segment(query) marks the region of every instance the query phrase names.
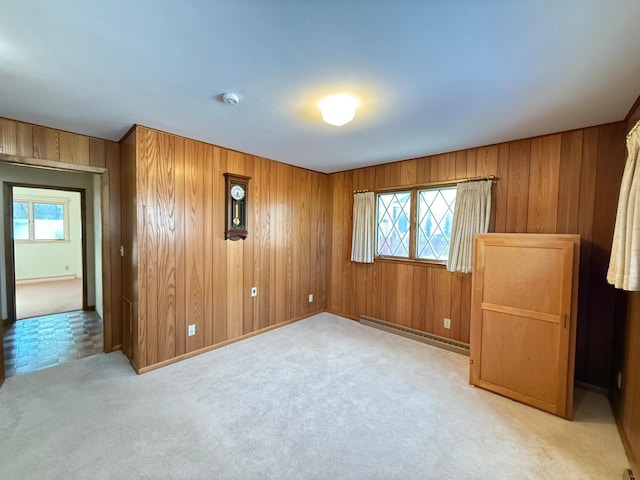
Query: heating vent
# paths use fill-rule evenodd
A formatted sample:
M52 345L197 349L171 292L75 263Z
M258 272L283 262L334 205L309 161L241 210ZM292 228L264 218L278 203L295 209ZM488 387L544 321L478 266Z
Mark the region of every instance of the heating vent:
M396 334L434 346L449 350L458 353L469 356L469 345L467 344L436 335L420 331L363 315L360 318L360 323L392 333Z
M21 280L16 279L15 283L18 285L23 284L28 284L44 282L51 281L70 280L77 279L76 275L57 275L59 276L35 277L37 278L19 279Z
M623 474L622 479L625 480L635 480L635 477L632 470L630 469L626 469Z

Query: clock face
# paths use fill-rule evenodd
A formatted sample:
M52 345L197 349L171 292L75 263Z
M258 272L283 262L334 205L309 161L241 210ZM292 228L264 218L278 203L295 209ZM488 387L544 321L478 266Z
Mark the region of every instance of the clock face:
M242 200L245 196L245 190L242 186L238 185L233 185L230 191L232 198L238 201Z

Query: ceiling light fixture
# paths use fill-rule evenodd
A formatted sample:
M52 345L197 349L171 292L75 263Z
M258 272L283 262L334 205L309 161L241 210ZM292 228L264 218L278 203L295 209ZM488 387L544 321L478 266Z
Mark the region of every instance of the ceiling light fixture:
M239 98L237 94L231 92L227 92L222 95L222 99L224 103L228 105L235 106L239 103Z
M352 95L344 94L337 94L326 97L317 103L318 106L321 111L324 122L336 126L342 126L352 121L355 115L355 111L358 105L358 101Z

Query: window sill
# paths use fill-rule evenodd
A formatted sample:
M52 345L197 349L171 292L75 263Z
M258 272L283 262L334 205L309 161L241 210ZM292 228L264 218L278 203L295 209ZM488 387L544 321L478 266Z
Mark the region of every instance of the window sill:
M429 260L417 259L404 258L392 257L376 256L374 258L374 262L393 263L397 263L413 265L425 266L439 268L446 268L446 262L442 261Z

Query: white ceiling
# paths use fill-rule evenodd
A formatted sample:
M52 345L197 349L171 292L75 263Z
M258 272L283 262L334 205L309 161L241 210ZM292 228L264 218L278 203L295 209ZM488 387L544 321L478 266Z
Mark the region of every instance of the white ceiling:
M622 120L640 93L640 1L634 0L205 0L2 0L0 7L0 116L117 141L135 123L322 172L336 171ZM340 128L324 125L315 104L323 95L342 91L352 92L362 100L354 122ZM224 105L218 97L227 90L240 95L239 106Z

